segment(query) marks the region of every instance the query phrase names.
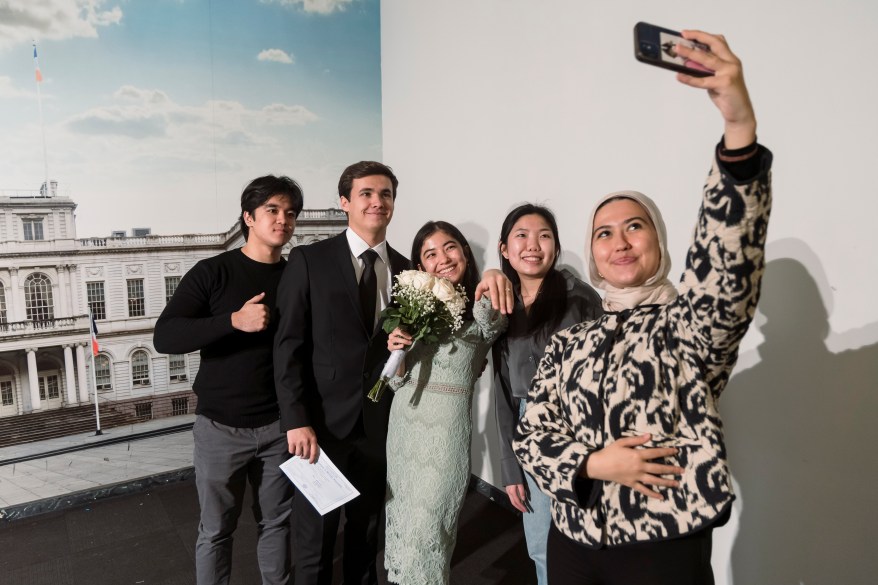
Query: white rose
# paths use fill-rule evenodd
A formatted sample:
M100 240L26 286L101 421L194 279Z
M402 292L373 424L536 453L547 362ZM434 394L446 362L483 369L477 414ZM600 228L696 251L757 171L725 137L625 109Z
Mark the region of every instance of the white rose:
M428 273L421 271L410 271L413 273L411 277L410 286L411 286L418 290L430 290L432 289L434 277Z
M410 270L406 270L399 273L396 278L397 282L401 286L409 286L411 283L413 275L419 271Z
M398 285L404 287L413 287L418 289L423 281L423 272L416 270L407 270L399 273L396 278Z
M453 285L447 280L443 278L437 278L433 284L432 291L436 298L445 304L456 296L456 291Z

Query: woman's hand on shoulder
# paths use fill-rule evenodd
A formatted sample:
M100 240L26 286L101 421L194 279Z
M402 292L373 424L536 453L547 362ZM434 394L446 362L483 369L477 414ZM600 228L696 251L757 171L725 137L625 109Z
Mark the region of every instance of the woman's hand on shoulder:
M662 476L674 475L679 476L684 472L683 468L677 466L653 463L653 460L677 454L677 448L652 448L638 449L638 447L647 443L651 437L648 433L640 436L622 438L591 454L588 458L583 474L588 478L619 483L652 498L665 499L661 494L649 488L648 486L678 487L679 482Z
M756 118L744 79L741 61L730 49L725 37L694 30L685 30L680 33L684 38L709 46L710 52L677 44L676 50L682 58L694 61L714 71L714 75L700 78L678 73L677 78L680 82L693 87L707 89L709 96L720 111L725 121L725 147L729 149L743 148L753 143L756 138Z
M491 300L492 307L504 314L511 314L514 307L514 297L512 283L501 270L494 269L490 269L483 272L483 277L476 288L473 300L477 301L483 296L488 296Z

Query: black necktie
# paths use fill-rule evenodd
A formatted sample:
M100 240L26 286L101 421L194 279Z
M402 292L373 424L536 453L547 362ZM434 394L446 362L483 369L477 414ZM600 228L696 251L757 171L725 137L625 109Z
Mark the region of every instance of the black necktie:
M359 299L364 322L370 331L374 326L377 290L377 281L374 266L376 260L379 256L374 250L368 249L360 255L360 259L364 262L363 271L359 284Z

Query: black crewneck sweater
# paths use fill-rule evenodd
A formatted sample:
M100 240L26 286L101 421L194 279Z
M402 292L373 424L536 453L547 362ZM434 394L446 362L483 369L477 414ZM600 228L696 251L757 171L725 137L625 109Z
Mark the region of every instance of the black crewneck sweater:
M196 412L224 425L241 428L251 428L268 425L279 418L272 363L273 339L277 324L276 297L277 287L286 263L284 259L271 265L248 258L239 248L198 262L182 279L175 293L157 321L154 334L154 347L161 353L182 354L200 350L201 362L193 387L199 399ZM271 308L271 321L267 330L257 333L246 333L233 328L230 315L241 308L244 303L262 292L267 293L261 302Z

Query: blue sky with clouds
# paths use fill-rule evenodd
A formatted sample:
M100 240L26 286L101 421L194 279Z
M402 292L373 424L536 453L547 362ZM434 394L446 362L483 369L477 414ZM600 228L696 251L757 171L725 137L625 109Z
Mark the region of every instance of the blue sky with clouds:
M50 177L58 181L61 192L77 201L77 236L108 235L111 230L145 226L163 234L223 231L235 221L241 189L250 179L266 173L287 174L298 180L305 190L306 208L335 207L337 177L345 165L361 159L381 159L380 28L378 0L0 0L0 191L38 189L44 179L43 150L31 43L36 39L43 82L40 86Z

